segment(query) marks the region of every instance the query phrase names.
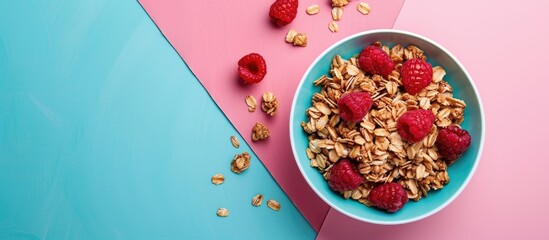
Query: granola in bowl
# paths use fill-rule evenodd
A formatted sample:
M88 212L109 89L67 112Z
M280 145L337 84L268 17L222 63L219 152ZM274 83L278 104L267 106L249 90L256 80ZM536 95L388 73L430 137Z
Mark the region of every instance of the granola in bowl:
M417 201L427 196L429 191L443 188L450 180L447 170L448 166L444 160L440 158L435 143L438 129L463 122L463 113L466 106L465 101L453 97L453 87L444 80L445 71L442 66L433 67L433 80L427 87L415 95L405 93L400 72L404 61L415 58L427 59L425 53L415 45L402 46L398 44L390 48L376 41L374 45L382 48L397 65L387 78L377 74L371 75L359 69L357 58L344 59L338 55L334 56L328 75L323 75L313 83L317 86L322 86L321 90L313 95L311 107L305 112L310 121L302 122L303 129L309 135L309 146L306 150L312 167L318 168L326 180L330 179L329 170L338 160L347 158L355 161L359 172L365 180L357 189L340 192L346 198L351 198L369 206L367 198L369 191L379 183L396 182L404 187L409 198ZM427 137L416 143L410 143L402 139L397 130L397 121L405 112L418 109L430 110L437 118ZM373 105L368 114L360 122L351 122L341 120L337 102L344 93L359 91L368 92L372 97Z
M484 123L480 101L469 75L451 54L431 40L414 34L396 30L376 30L353 35L335 44L319 56L305 74L294 98L292 108L290 132L294 154L300 170L311 187L328 204L344 214L363 221L382 224L397 224L415 221L437 212L457 197L469 180L478 164L480 148L484 138ZM369 55L365 58L361 55L368 49Z

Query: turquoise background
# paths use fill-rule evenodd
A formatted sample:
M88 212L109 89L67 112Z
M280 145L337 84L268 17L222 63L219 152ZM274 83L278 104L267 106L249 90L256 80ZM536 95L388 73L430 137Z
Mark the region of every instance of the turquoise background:
M241 147L235 150L230 143L229 136L238 134L137 2L133 0L44 0L1 0L0 5L0 239L313 239L316 234L252 152L251 167L240 176L229 171L233 155L251 149L241 140ZM226 182L218 187L210 183L210 177L216 173L225 173ZM265 196L263 207L251 207L251 197L260 192ZM266 199L279 200L282 207L278 213L266 207ZM219 207L229 208L231 216L219 219L215 214Z

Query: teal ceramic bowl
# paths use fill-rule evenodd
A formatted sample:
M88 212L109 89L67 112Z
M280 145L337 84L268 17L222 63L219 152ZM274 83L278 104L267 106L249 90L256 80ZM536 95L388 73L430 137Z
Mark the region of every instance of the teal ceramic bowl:
M370 223L390 225L407 223L419 220L429 216L439 211L452 202L464 189L474 173L479 161L483 146L485 131L485 125L482 104L477 90L470 76L459 61L447 50L435 42L422 36L413 33L395 30L375 30L360 33L350 36L334 44L317 57L305 73L294 95L290 119L290 136L294 157L301 172L312 189L329 205L347 216ZM390 46L397 44L405 46L412 44L424 50L430 63L434 66L438 65L443 66L447 73L444 79L454 87L454 95L466 102L465 119L461 126L471 134L472 140L471 146L461 158L449 167L450 183L440 190L436 191L432 190L427 197L423 198L418 202L410 201L400 210L395 213L388 213L363 205L356 201L345 199L337 193L331 191L328 185L316 168L311 167L305 151L308 145L307 136L300 125L302 121L307 121L305 110L310 107L312 95L320 89L313 85L313 81L328 72L332 57L337 54L346 59L359 52L365 47L375 41L379 41Z

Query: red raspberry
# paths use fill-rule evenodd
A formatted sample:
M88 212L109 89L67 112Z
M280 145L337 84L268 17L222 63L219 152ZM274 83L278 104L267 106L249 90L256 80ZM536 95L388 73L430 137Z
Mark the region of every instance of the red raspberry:
M351 92L342 95L338 101L338 107L340 114L341 118L347 121L352 121L356 122L361 121L368 112L371 107L373 103L369 93L365 92Z
M397 124L397 129L400 136L404 139L411 143L418 142L428 135L430 130L432 126L435 121L435 116L430 110L419 109L406 112L398 119Z
M437 137L436 144L438 151L447 163L452 163L460 157L467 149L470 145L471 141L471 136L467 131L456 126L449 126L440 130Z
M395 65L389 55L379 47L372 45L365 47L360 54L358 59L359 65L362 69L368 73L373 74L377 74L385 77L389 75L393 70Z
M297 14L298 4L298 0L276 0L270 7L269 15L272 21L273 21L279 26L284 26L292 22L295 18Z
M357 171L356 166L347 159L341 159L329 170L330 178L328 182L330 188L335 191L346 191L353 190L363 183L363 179L360 173Z
M407 60L402 66L401 73L402 78L402 82L407 93L414 95L419 92L426 87L432 82L433 77L432 66L427 62L416 58Z
M376 186L370 191L367 197L368 201L378 208L385 210L389 212L395 212L401 209L408 201L408 197L406 192L400 184L392 182L388 182L381 185Z
M267 69L265 61L262 56L256 53L251 53L241 58L238 62L238 72L240 77L247 83L257 83L261 81L265 76L267 72Z

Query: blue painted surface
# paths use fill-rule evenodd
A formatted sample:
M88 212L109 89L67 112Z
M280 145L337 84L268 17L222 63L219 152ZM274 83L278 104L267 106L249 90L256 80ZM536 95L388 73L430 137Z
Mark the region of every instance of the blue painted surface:
M228 138L237 133L136 1L128 0L4 1L0 2L0 239L313 239L315 233L252 152L251 168L239 176L229 171L233 154L251 150L242 140L239 150L232 147ZM226 182L218 187L210 183L210 177L216 173L225 173ZM266 199L279 200L283 208L277 213L266 207ZM263 206L257 208L250 205L253 196L258 193L265 195ZM231 216L219 219L215 214L219 207L229 208Z

